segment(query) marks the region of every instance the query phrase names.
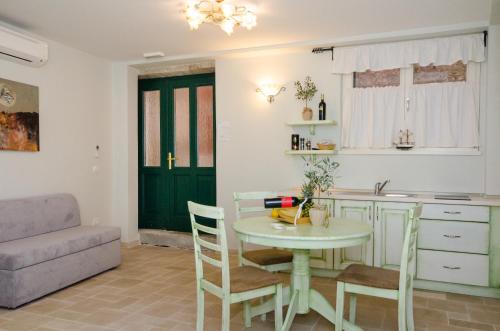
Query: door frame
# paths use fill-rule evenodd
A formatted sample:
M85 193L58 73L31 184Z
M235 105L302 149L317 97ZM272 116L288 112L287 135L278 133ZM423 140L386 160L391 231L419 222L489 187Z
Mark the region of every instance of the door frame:
M143 120L143 97L142 92L149 90L160 90L160 139L161 143L160 150L160 166L155 168L163 176L169 166L166 161L168 152L174 150L174 136L175 132L173 128L169 123L173 123L174 119L174 110L173 89L185 86L190 87L189 104L196 105L196 92L191 91L191 87L198 85L213 85L213 167L206 168L214 171L214 184L215 190L213 199L213 203L216 204L217 199L216 142L216 106L215 73L200 74L146 79L139 80L138 85L138 106L137 110L138 142L138 190L137 194L138 208L138 228L157 228L142 218L144 213L142 200L143 184L142 171L150 167L144 167ZM191 171L193 167L202 170L205 168L197 168L197 116L189 116L190 130L190 169L185 171ZM168 213L173 207L173 197L166 193L167 200L162 206L163 217L168 217ZM172 184L173 178L169 178L163 182L162 192L168 192L168 186ZM190 226L185 228L185 231L190 231ZM165 227L161 228L169 230Z

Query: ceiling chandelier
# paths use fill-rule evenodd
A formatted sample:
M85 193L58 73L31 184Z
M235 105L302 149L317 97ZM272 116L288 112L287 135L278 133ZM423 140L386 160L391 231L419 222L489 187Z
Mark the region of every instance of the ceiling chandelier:
M200 1L192 1L187 4L185 14L191 30L197 30L202 23L212 23L220 26L222 30L231 35L235 26L241 26L251 30L257 23L255 14L243 6L238 6L223 0L202 0Z

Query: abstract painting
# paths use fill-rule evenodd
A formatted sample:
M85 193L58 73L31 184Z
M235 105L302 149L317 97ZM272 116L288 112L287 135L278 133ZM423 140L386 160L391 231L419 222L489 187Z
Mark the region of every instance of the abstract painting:
M30 151L34 152L40 150L39 139L39 92L38 87L0 78L0 150L25 151Z

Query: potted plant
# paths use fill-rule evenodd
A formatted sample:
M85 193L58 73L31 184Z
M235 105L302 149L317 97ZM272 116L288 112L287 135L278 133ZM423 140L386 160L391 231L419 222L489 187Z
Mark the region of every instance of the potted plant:
M313 116L312 109L308 107L308 102L311 101L314 96L317 92L317 89L315 85L312 81L310 76L307 76L303 84L299 81L295 82L296 91L295 95L297 99L305 102L305 106L303 109L302 116L304 120L311 120Z
M302 186L302 193L305 198L311 198L315 191L317 194L318 203L316 205L311 201L306 202L303 207L303 212L302 216L307 216L303 213L307 211L313 225L327 225L327 211L325 207L321 202L321 194L326 192L328 189L333 187L336 176L336 171L339 166L339 163L332 160L328 157L320 159L311 157L308 159L304 159L306 163L304 174L306 181Z

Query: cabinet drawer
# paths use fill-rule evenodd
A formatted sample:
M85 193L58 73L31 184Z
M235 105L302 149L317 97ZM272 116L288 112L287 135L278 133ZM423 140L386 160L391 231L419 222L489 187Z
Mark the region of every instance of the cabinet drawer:
M421 218L430 219L454 220L465 221L485 222L489 222L489 207L485 206L452 205L442 204L424 204Z
M439 281L445 282L481 286L488 286L489 263L489 259L487 255L445 252L425 250L418 250L417 263L417 279Z
M485 223L480 223L453 221L425 220L420 220L419 226L418 243L418 248L427 249L432 249L459 252L475 253L484 254L488 254L489 246L489 224Z

